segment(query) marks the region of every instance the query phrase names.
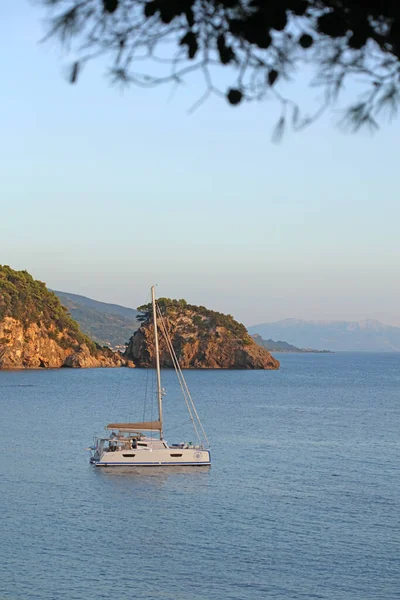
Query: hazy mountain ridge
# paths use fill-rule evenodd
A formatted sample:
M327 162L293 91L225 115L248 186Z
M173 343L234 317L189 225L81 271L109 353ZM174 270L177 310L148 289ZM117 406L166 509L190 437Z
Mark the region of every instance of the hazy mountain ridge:
M248 328L249 334L259 334L268 344L266 348L270 351L306 351L310 349L318 351L368 351L383 352L400 351L400 327L391 326L372 319L356 321L309 320L289 318L280 321L255 325ZM98 343L122 350L140 324L137 318L139 314L137 310L119 305L102 302L76 294L59 291L53 292L60 298L63 305L67 307L71 315L79 324L82 330ZM291 345L298 350L290 349Z
M297 319L287 319L270 323L263 323L249 327L249 332L259 334L264 338L283 339L296 346L321 350L328 349L334 351L359 351L382 352L395 352L400 351L400 328L388 325L372 319L357 321L325 321L315 320L309 321Z
M102 302L80 295L67 292L53 290L63 305L67 308L73 319L78 322L83 332L90 336L93 340L102 345L108 345L113 348L118 348L123 349L135 330L139 327L140 323L137 321L138 311L134 309L119 305Z
M282 352L305 353L328 353L332 351L326 350L320 350L305 348L300 348L296 346L280 340L276 341L269 339L266 340L258 334L252 334L251 336L257 344L261 345L265 348L270 352Z

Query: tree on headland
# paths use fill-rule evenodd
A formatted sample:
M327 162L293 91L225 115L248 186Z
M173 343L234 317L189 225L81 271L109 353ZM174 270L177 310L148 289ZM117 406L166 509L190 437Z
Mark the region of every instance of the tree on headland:
M64 46L74 52L76 57L71 66L70 81L76 83L84 64L100 56L107 56L109 77L115 82L150 87L169 82L178 83L195 70L201 72L205 83L205 90L195 107L213 93L222 96L233 106L274 97L281 104L282 112L274 135L281 136L288 121L295 130L304 127L333 105L348 80L361 78L362 88L344 112L343 123L355 132L362 127L377 128L380 115L386 112L391 117L395 116L399 104L400 64L400 2L396 0L254 0L38 0L48 8L50 21L47 37L58 36ZM316 74L313 83L323 89L321 104L313 114L303 114L294 100L283 95L282 82L295 76L303 64L313 65ZM219 70L223 66L228 76L220 77ZM222 88L220 81L228 82Z

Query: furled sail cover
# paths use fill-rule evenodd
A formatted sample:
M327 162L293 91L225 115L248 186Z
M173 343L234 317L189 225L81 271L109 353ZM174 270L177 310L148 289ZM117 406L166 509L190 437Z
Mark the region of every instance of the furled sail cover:
M161 431L161 425L160 421L153 421L149 422L124 423L112 423L107 425L106 429L111 429L125 431Z

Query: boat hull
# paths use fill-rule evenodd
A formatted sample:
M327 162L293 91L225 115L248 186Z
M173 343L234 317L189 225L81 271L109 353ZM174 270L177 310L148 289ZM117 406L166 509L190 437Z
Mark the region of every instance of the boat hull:
M103 452L99 459L92 458L91 463L98 467L155 467L178 466L208 466L212 463L209 450L189 449L175 449L169 448L161 450L139 450L136 452Z

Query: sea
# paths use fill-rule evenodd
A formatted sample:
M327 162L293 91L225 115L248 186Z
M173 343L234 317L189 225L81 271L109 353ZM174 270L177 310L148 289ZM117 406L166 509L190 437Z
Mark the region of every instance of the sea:
M211 445L212 467L104 469L91 466L87 449L108 422L156 417L154 374L152 370L130 369L49 370L0 372L0 402L1 408L0 465L0 600L259 600L264 599L394 600L400 597L400 354L337 353L333 354L279 354L280 371L192 370L184 373ZM168 442L196 441L174 372L166 370L163 374L165 431Z

